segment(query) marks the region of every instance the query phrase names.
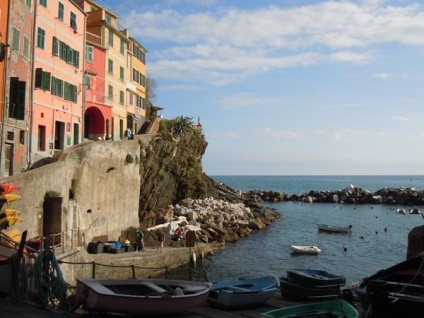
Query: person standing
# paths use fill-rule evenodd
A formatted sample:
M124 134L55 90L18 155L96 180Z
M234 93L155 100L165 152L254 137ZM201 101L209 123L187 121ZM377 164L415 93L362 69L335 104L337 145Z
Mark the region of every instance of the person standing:
M156 233L157 237L158 244L157 249L158 250L160 249L161 254L163 251L163 247L165 239L164 229L158 229Z
M140 229L137 230L136 250L137 252L140 251L144 252L145 251L144 244L144 234L142 230Z

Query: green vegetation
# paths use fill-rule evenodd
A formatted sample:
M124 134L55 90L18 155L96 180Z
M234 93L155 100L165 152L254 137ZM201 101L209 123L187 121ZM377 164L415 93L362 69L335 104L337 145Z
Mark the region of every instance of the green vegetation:
M134 163L135 160L134 159L132 155L131 154L127 154L125 159L125 163L128 164Z
M45 197L61 197L61 193L53 190L50 190L46 192Z

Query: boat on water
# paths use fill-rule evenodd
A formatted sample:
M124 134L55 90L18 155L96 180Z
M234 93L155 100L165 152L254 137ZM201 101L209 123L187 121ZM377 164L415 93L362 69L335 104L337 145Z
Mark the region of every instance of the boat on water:
M346 282L346 277L342 275L336 275L323 270L315 269L287 269L287 280L291 283L303 286L310 287L318 287L332 285L337 285L344 286Z
M318 230L321 231L333 233L350 233L352 228L352 225L346 226L345 227L341 226L334 226L321 223L318 223L317 226L318 226Z
M340 285L334 285L316 286L314 287L301 285L290 282L285 276L280 279L280 291L281 295L285 298L297 300L310 300L325 299L340 298L342 293L341 290Z
M409 318L423 317L424 309L424 256L417 256L406 260L363 279L355 290L364 311L373 313L372 317L405 317L405 312Z
M312 245L301 246L297 245L291 245L290 248L292 252L292 253L303 254L311 254L315 255L320 253L321 251L321 249L319 247Z
M410 208L409 214L421 214L421 210L417 208L412 208L411 210Z
M198 307L207 301L208 295L212 286L211 282L201 282L181 280L153 279L77 279L75 299L77 303L74 307L76 309L80 304L88 311L107 312L134 315L169 315L178 313Z
M268 317L275 318L279 318L312 317L325 317L332 318L330 317L345 318L358 318L359 314L357 310L348 302L346 300L339 299L335 300L325 301L300 305L291 306L273 310L263 313L263 316Z
M397 214L401 214L405 215L406 214L405 209L399 208L398 208L396 212Z
M278 278L274 276L263 276L259 277L242 278L229 280L214 281L208 299L212 304L225 307L240 307L257 305L265 302L272 298L278 292L280 283Z

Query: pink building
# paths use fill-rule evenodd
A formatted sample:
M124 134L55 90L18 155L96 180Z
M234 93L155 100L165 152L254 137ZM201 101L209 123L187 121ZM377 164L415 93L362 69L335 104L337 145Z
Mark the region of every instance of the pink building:
M38 0L34 5L36 9L34 64L34 88L31 131L31 141L34 155L33 159L35 163L39 158L51 156L58 150L62 150L81 142L83 125L84 66L86 15L82 9L71 0Z
M106 49L101 43L101 38L94 34L87 33L86 38L85 74L84 84L85 92L85 99L84 138L94 140L102 140L111 138L112 106L105 103L105 71Z

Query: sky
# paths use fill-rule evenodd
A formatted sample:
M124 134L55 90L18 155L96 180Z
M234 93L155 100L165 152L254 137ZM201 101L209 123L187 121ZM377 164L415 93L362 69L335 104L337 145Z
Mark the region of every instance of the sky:
M192 118L195 124L200 120L208 146L202 160L203 171L210 176L229 175L424 175L424 2L411 0L308 1L302 0L98 0L97 3L118 14L121 26L129 29L130 34L148 50L146 61L147 73L157 82L157 97L153 104L163 108L162 115L170 120L179 116Z

